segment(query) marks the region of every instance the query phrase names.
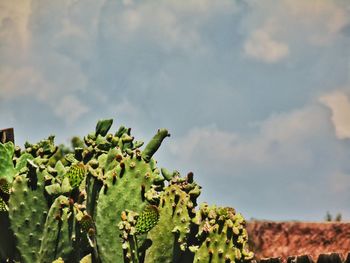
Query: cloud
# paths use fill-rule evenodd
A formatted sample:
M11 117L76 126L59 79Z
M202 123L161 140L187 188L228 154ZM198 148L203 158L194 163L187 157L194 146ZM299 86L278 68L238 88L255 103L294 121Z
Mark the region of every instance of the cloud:
M324 117L324 113L318 106L311 106L306 108L282 114L273 115L267 119L255 125L259 132L254 135L248 136L243 134L227 131L223 131L219 129L214 125L206 127L195 128L189 131L187 135L172 145L172 149L173 153L184 160L194 159L202 164L206 163L209 160L234 167L245 167L256 165L260 167L273 168L278 162L280 166L289 167L297 166L301 167L309 166L314 162L312 149L307 146L307 142L315 137L315 130L325 130L328 124Z
M341 187L342 182L347 183L349 179L347 175L350 168L347 159L339 156L346 156L350 153L348 145L339 144L337 139L333 136L327 111L319 102L310 102L303 107L282 113L272 115L266 119L253 124L254 131L245 132L223 129L215 125L196 127L180 138L173 137L168 143L171 154L168 158L172 164L194 172L199 183L205 186L203 192L204 199L209 200L215 199L219 203L225 205L234 205L245 214L259 217L267 211L275 211L269 217L289 219L294 219L303 214L305 218L321 218L327 209L334 208L332 203L337 202L337 209L346 212L347 207L346 201L350 196L345 190L347 186ZM328 190L330 184L333 191ZM336 193L341 194L341 199Z
M8 100L13 99L17 97L24 96L29 96L38 97L44 100L48 98L47 90L50 90L49 85L44 79L42 75L38 71L31 67L26 67L24 66L20 67L16 67L2 66L0 69L0 79L3 84L0 91L0 97L4 100Z
M342 34L342 30L350 23L348 12L342 1L313 0L307 1L282 0L277 2L272 0L263 1L247 0L248 11L241 24L244 32L248 32L243 48L244 53L250 57L269 63L280 61L290 55L303 53L307 45L319 47L324 47L332 45Z
M331 118L333 124L335 129L336 136L340 139L346 139L350 138L350 102L349 97L344 93L340 92L336 92L320 97L320 101L330 109L332 113Z
M346 10L340 1L313 0L309 1L301 1L285 0L285 8L289 11L290 17L305 27L303 29L310 32L308 39L311 44L318 45L328 45L336 38L344 27L349 23L349 19Z
M59 101L57 106L56 106L54 111L57 116L63 119L66 123L70 124L77 120L78 118L89 111L88 107L87 107L80 102L77 98L71 95L69 95L64 97Z
M124 1L124 7L119 10L119 15L111 18L111 26L106 29L106 35L117 37L117 40L125 43L132 42L142 37L146 41L161 48L164 52L171 52L175 50L179 50L193 52L206 52L207 48L201 36L201 31L207 22L221 14L233 13L237 11L237 6L234 1L223 0L217 1L203 0L205 1L193 0L184 2L180 1L171 0L164 2L160 2L144 1L136 3L129 1Z
M256 30L252 32L251 36L247 39L244 45L244 53L248 56L269 63L274 63L279 61L285 58L289 55L289 48L287 44L280 41L274 40L272 36L274 30L273 30L271 26L266 26Z
M2 61L0 68L0 81L2 84L0 88L0 100L9 105L14 101L24 99L35 107L40 104L49 106L49 110L54 114L64 120L68 119L72 121L87 111L87 107L83 105L76 95L85 91L87 86L88 80L81 67L80 61L75 60L57 51L60 47L56 43L65 43L67 38L81 37L83 30L76 26L67 24L67 16L62 16L60 23L57 23L56 16L52 15L48 20L40 20L49 9L51 5L37 7L37 1L9 1L1 2L0 7L0 44L2 47L0 51L0 57ZM64 112L64 108L76 110L69 117L65 116ZM56 27L47 32L45 27L49 27L55 25ZM10 110L13 115L17 108L13 108ZM59 13L61 9L56 9L55 12ZM54 35L47 35L46 32Z
M78 92L82 90L84 86L84 76L78 74L78 71L74 70L74 65L65 64L66 69L72 68L73 70L67 73L63 78L53 82L44 75L45 73L38 68L26 66L18 67L0 67L0 82L3 83L0 92L0 100L10 102L22 98L26 98L33 103L39 102L49 106L56 116L60 117L64 121L68 120L69 123L75 120L89 110L86 105L85 107L80 100L73 95L74 91ZM73 88L74 83L78 84ZM77 74L74 76L69 74ZM15 108L11 110L16 110Z
M17 56L26 51L30 41L30 35L27 29L27 27L31 11L30 6L31 0L14 0L12 1L2 1L0 4L0 43L1 45L0 56L6 56L8 51L16 47L17 52Z

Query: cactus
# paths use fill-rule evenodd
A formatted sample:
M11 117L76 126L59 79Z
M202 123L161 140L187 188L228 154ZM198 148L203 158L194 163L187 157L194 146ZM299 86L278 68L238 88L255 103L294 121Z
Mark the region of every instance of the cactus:
M243 217L230 208L220 208L204 204L197 208L197 200L201 188L194 182L192 172L183 178L177 171L170 172L163 168L160 171L153 157L165 138L170 136L166 129L160 129L142 151L143 142L134 140L131 134L131 129L122 126L114 133L109 133L113 120L99 120L95 130L84 137L84 146L79 139L73 150L63 150L62 146L55 146L53 135L35 144L26 143L23 150L9 142L0 145L0 222L3 228L0 239L0 261L35 262L45 263L56 262L96 262L100 263L117 262L149 263L184 262L241 262L250 260L254 255L247 248L247 234Z
M21 255L22 262L37 262L38 260L37 253L41 245L41 239L44 229L44 225L48 209L43 189L44 187L44 177L43 173L35 170L36 169L33 165L30 169L33 178L25 177L20 175L16 176L11 189L9 204L9 216L11 223L11 227L17 242L17 248ZM37 176L34 181L33 176Z
M174 172L169 184L161 194L159 207L160 215L159 223L148 233L148 238L152 240L152 244L146 253L145 262L183 262L182 258L187 248L188 239L190 235L191 225L191 220L195 214L193 210L196 204L196 199L200 193L200 188L197 184L193 182L191 173L185 178L181 178L178 173ZM163 168L163 174L167 173ZM158 234L162 232L162 236Z
M43 229L44 231L42 235L42 242L39 251L39 261L44 263L48 262L52 262L55 258L60 257L63 249L61 247L63 241L64 243L64 233L62 233L62 238L59 238L61 234L61 229L64 225L68 223L67 218L67 212L66 208L69 204L68 198L64 196L58 196L55 200L50 209ZM60 249L58 248L60 244Z
M196 235L198 246L194 245L189 249L195 253L194 262L227 262L246 261L252 259L253 255L248 249L248 240L247 233L245 229L245 222L241 214L235 212L234 208L224 207L209 207L208 204L202 204L193 222L199 226L198 234Z
M134 150L124 157L121 156L118 158L119 162L114 170L110 170L106 174L105 184L102 188L99 195L97 207L96 221L97 233L97 241L99 248L101 257L103 262L115 262L115 257L119 258L123 258L123 252L120 245L119 237L120 233L116 234L117 225L120 217L123 210L128 209L141 212L149 202L146 199L146 194L160 177L158 170L144 160L141 155L140 151ZM124 191L124 189L129 189L129 191ZM115 207L112 211L111 207Z

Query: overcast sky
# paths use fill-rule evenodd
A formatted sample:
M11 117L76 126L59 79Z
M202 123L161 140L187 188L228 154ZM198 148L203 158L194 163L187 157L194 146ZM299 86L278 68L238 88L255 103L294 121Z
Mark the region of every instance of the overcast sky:
M193 170L196 179L203 187L201 201L234 207L247 218L283 220L322 220L328 210L334 215L340 211L345 219L350 220L350 4L348 0L169 0L165 1L137 0L0 0L0 128L14 127L16 143L22 145L27 140L33 142L55 133L57 142L68 142L73 135L84 135L93 130L98 119L115 118L114 130L121 124L131 127L135 138L148 141L159 127L167 127L171 133L155 156L160 167L178 170L184 174Z

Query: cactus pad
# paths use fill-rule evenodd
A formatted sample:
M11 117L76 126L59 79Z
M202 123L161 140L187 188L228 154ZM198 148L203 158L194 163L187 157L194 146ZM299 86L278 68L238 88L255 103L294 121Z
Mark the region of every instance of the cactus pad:
M32 171L33 175L28 178L21 176L17 176L13 182L9 202L9 215L11 223L11 227L17 240L17 247L21 254L22 262L38 262L38 252L41 245L41 239L44 227L44 224L48 209L44 193L44 180L42 172L36 171ZM35 180L38 183L34 184Z

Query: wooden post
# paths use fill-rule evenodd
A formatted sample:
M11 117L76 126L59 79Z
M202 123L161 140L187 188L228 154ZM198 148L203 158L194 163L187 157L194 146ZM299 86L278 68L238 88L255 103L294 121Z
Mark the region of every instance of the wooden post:
M14 129L12 128L6 128L8 129L4 129L0 130L0 141L1 143L5 143L10 141L14 143Z

